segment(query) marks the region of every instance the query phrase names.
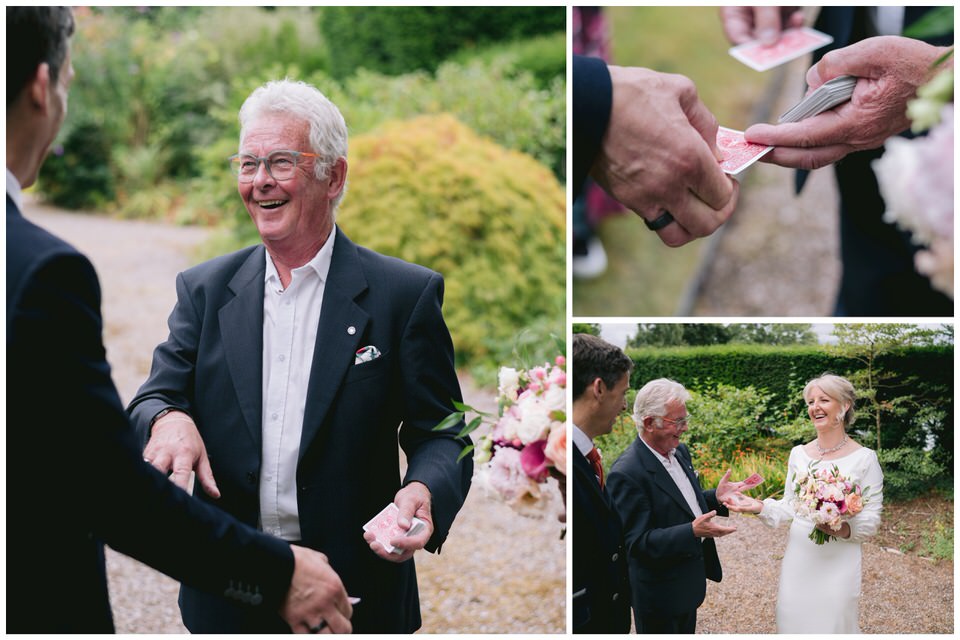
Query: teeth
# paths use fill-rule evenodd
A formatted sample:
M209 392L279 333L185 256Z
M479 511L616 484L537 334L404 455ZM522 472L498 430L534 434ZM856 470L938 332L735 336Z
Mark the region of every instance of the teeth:
M278 206L284 203L284 200L269 200L267 201L260 201L259 204L261 206Z

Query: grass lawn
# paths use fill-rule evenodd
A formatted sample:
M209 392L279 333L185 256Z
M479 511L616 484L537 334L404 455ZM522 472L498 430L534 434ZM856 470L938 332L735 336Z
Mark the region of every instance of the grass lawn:
M750 113L770 78L770 73L756 72L730 57L716 7L616 7L607 9L611 28L613 64L648 67L659 71L684 74L696 83L702 101L724 126L741 129L749 125ZM681 295L695 271L706 244L702 239L679 249L669 249L630 212L626 215L607 218L601 225L599 234L607 250L610 265L607 273L594 281L574 281L573 316L674 316Z

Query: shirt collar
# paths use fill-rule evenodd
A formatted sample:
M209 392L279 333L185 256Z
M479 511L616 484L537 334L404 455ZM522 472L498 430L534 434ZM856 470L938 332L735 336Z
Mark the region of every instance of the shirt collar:
M585 456L595 447L592 441L577 425L573 425L573 440L575 445L581 453Z
M648 444L643 438L638 435L638 438L663 464L671 464L675 457L675 448L669 451L667 456L662 455Z
M336 227L334 227L327 239L318 251L316 255L307 263L292 270L292 274L301 273L306 270L313 270L319 277L321 282L325 283L329 274L336 233ZM267 284L274 283L278 285L281 281L278 272L268 251L265 251L265 258L266 266L264 280Z
M22 202L22 189L18 180L12 172L7 167L6 172L6 192L14 202L18 209L22 211L23 207Z

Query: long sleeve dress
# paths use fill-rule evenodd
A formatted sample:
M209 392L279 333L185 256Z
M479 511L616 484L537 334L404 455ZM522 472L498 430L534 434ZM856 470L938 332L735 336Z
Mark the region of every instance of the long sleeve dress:
M838 538L819 546L808 538L815 525L809 520L797 515L794 506L794 486L796 477L807 469L813 459L798 445L790 453L783 500L766 499L759 517L764 524L773 527L792 520L787 546L782 563L776 612L777 633L859 633L858 609L861 586L861 544L878 531L881 517L883 476L876 453L865 446L844 457L819 463L818 469L836 465L842 474L866 488L863 511L847 521L852 532L848 539Z

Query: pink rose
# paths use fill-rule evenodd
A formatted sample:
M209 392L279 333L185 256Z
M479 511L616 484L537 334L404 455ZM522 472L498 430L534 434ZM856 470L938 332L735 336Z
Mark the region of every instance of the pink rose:
M567 430L565 424L559 424L552 429L548 438L545 450L545 454L550 460L558 471L566 475L567 439Z
M852 516L861 512L863 508L862 495L854 493L847 496L846 499L846 514Z
M541 482L545 481L548 474L548 460L544 452L547 442L544 440L539 440L526 445L521 452L520 459L521 465L525 474L530 478L537 482Z
M565 357L562 355L558 355L555 360L555 363L557 367L564 367L565 365Z

